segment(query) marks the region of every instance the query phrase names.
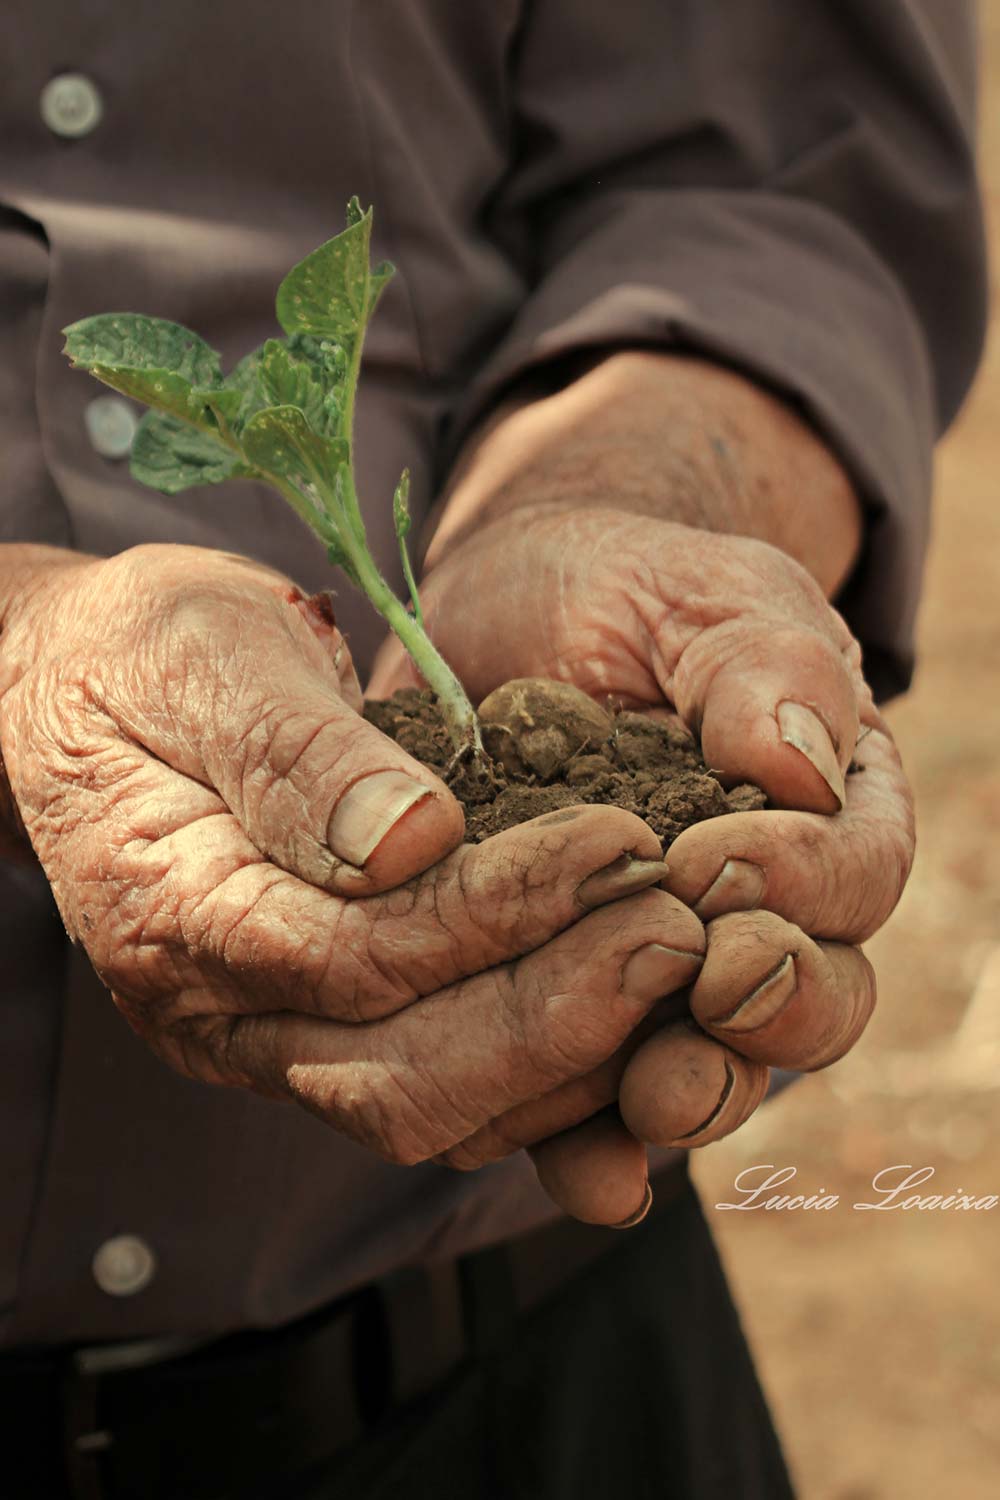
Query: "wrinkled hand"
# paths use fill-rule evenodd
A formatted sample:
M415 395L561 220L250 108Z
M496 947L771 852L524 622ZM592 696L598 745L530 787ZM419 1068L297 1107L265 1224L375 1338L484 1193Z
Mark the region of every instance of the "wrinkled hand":
M536 674L569 680L598 698L609 694L635 707L671 705L700 736L706 760L732 782L754 781L767 791L774 810L728 815L690 827L671 847L666 887L707 923L708 954L689 996L694 1021L673 1021L637 1045L635 1037L601 1068L534 1107L491 1123L446 1158L457 1166L471 1166L562 1131L535 1153L541 1177L558 1198L583 1217L603 1175L626 1172L637 1185L641 1169L624 1126L646 1143L698 1146L736 1129L764 1098L768 1065L817 1070L843 1055L859 1037L874 1007L874 975L857 945L884 922L900 895L914 853L911 800L895 747L861 674L859 648L809 575L785 554L764 543L615 511L552 506L510 513L456 546L430 573L421 594L433 638L477 700L506 679ZM383 649L370 690L379 697L414 680L411 668L391 641ZM571 1128L619 1095L620 1109Z
M553 815L476 848L462 845L462 811L443 784L360 717L361 696L347 650L328 613L280 575L240 559L196 548L144 546L112 559L60 566L13 611L3 639L0 743L16 805L72 938L81 943L131 1025L163 1059L189 1077L298 1101L345 1134L399 1163L439 1154L538 1096L569 1086L618 1050L659 999L691 981L705 951L703 925L678 899L651 886L663 876L657 839L638 819L612 808ZM597 1210L609 1223L634 1211L645 1182L611 1190Z

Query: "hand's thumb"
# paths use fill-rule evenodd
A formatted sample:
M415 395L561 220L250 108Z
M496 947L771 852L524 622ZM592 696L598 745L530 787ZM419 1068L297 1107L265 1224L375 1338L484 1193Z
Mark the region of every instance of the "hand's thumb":
M805 627L776 628L772 623L734 620L703 632L683 653L672 683L674 702L686 721L699 728L703 753L709 764L732 780L748 780L763 788L776 805L832 814L844 804L845 774L859 733L858 706L851 677L842 655L827 638Z
M216 736L216 746L205 755L210 777L257 847L275 862L311 883L345 895L373 893L399 884L433 864L461 842L464 830L463 810L444 783L336 697L324 681L311 681L307 671L286 669L279 689L262 705L255 701Z
M200 623L197 640L172 641L171 680L183 685L132 731L166 763L215 787L256 847L277 864L310 883L344 895L366 895L398 885L438 861L462 840L465 825L461 806L439 778L366 721L341 697L341 674L311 634L300 613L276 598L231 629L231 616ZM176 654L186 658L178 675Z

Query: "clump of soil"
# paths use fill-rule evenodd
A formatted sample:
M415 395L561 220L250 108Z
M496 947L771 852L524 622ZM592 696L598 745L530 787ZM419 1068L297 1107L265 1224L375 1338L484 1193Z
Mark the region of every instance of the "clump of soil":
M765 808L766 795L754 785L741 785L727 791L703 759L695 739L682 725L630 711L607 712L574 687L523 678L504 685L484 701L479 710L485 745L494 762L492 781L459 764L448 776L449 786L466 808L466 839L473 844L543 814L583 803L613 804L641 816L659 836L665 851L684 829L702 820L731 812ZM368 702L364 716L421 762L444 774L453 763L453 748L431 692L404 688L387 700Z

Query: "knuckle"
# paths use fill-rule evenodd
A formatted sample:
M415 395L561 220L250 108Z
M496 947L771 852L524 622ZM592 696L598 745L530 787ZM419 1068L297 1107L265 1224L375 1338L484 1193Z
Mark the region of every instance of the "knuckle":
M237 1054L236 1035L239 1016L199 1013L176 1016L174 1000L180 1003L180 997L163 995L161 1004L118 990L114 995L116 1005L130 1025L161 1061L183 1076L214 1086L253 1086L254 1080L234 1063Z
M492 930L482 915L469 870L472 847L466 845L407 883L382 894L372 926L371 957L394 974L405 942L407 972L419 976L417 986L422 994L444 987L465 971L470 951L475 954L477 968L485 967L503 957ZM409 934L419 932L419 945L410 943Z
M403 1166L417 1165L439 1152L446 1143L439 1135L422 1100L416 1099L414 1090L402 1084L399 1078L382 1072L361 1098L355 1099L350 1118L356 1130L360 1129L362 1139L392 1164Z
M435 1086L429 1096L426 1079L419 1079L401 1062L380 1061L335 1070L312 1097L323 1117L364 1146L394 1165L411 1166L424 1162L451 1146L468 1129L442 1127L440 1114L451 1112Z
M583 1074L605 1059L616 1041L599 1011L609 1011L613 997L611 986L602 1006L586 1006L575 996L566 1016L550 1008L546 1015L546 1039L540 1062L545 1072L545 1082L553 1087Z
M302 996L302 1005L317 1013L354 1026L386 1018L413 1001L417 993L399 974L391 943L384 947L376 941L377 929L369 909L355 901L331 902L329 916L321 933L317 932L315 920L306 920L297 928L293 912L284 923L281 935L283 967L295 991Z
M301 911L287 873L263 861L241 862L212 879L199 870L197 878L177 881L182 896L166 891L164 902L147 921L145 940L156 936L199 972L220 975L258 1009L291 1004L296 1011L349 1019L363 1019L355 970L363 963L359 955L345 961L337 958L343 946L339 913L334 905L329 915L329 930L317 922L315 911Z
M457 1171L475 1171L487 1164L505 1158L521 1148L536 1134L536 1130L518 1127L518 1110L497 1117L465 1139L457 1143L438 1158L442 1163ZM560 1128L557 1122L552 1128L553 1132Z
M480 1169L490 1157L483 1151L479 1144L469 1140L457 1144L437 1157L440 1164L461 1172L471 1172Z
M596 1057L603 1060L611 1046L604 1016L610 1009L611 985L604 1005L587 1004L588 994L565 988L564 982L552 989L524 966L512 982L499 987L497 1013L504 1030L503 1071L511 1104L545 1092L590 1069Z

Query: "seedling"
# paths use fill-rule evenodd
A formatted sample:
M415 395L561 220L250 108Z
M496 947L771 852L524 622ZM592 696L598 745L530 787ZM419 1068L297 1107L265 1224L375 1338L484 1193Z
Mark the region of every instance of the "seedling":
M381 293L395 269L387 262L370 267L371 214L353 197L347 208L347 228L292 268L278 288L275 313L286 338L266 340L224 376L218 354L196 334L179 324L130 312L90 316L65 328L65 351L74 366L150 408L140 422L131 453L131 472L138 481L170 495L196 485L246 478L270 484L323 541L329 557L367 597L397 635L436 697L459 760L484 757L477 716L461 685L426 633L406 541L410 526L408 473L404 471L393 497L393 518L412 606L409 611L381 575L369 548L354 478L353 418L365 333Z

